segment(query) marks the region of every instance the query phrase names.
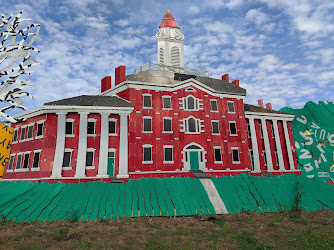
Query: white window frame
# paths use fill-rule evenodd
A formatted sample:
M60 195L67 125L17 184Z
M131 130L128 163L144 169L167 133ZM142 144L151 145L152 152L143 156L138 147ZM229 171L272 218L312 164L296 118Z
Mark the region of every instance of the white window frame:
M162 110L172 110L172 101L172 96L162 96ZM171 107L169 108L165 108L164 105L164 98L168 98L170 101L170 105Z
M15 160L16 156L15 158L16 154L10 154L8 165L7 170L7 172L13 172L14 170L13 165L14 167ZM13 156L13 161L11 167L11 169L9 169L10 163L10 161Z
M152 117L148 116L144 116L143 119L143 129L142 133L153 133L152 126ZM151 121L151 131L147 131L143 130L146 129L144 127L145 125L144 120L146 119L150 119Z
M194 88L190 87L189 87L184 91L187 92L196 92L196 90Z
M252 171L254 171L254 153L253 149L249 149L248 151L250 160L250 163ZM251 159L252 156L253 154L253 163L252 161L252 157Z
M262 153L262 155L264 159L264 166L267 166L267 158L265 150L263 150Z
M271 126L272 138L275 138L274 127L274 125L272 123Z
M189 95L185 97L184 96L183 103L185 112L186 111L199 111L199 99L193 96L194 95ZM189 109L188 106L189 106L188 104L188 100L190 97L194 98L194 109Z
M212 134L213 135L220 135L219 122L219 120L211 120ZM214 133L213 128L213 123L218 123L218 133Z
M264 138L263 135L263 128L261 123L259 124L260 130L260 137L263 138Z
M169 145L164 145L163 148L164 152L163 150L164 155L164 159L163 164L174 164L174 158L173 147L175 146ZM171 148L172 150L172 161L166 161L165 156L165 149L168 149L166 148Z
M149 144L144 144L142 145L143 151L142 151L143 153L142 164L153 164L153 158L152 149L153 145ZM144 161L144 149L146 148L150 148L151 150L151 161Z
M214 164L222 164L223 162L222 153L221 146L213 146L214 154L213 153L214 160ZM221 160L222 161L216 161L215 156L215 150L218 149L220 150Z
M142 98L143 102L142 109L152 109L153 107L152 94L144 93L146 94L142 94ZM151 100L151 107L148 107L144 106L144 98L145 96L149 96Z
M62 165L62 170L72 170L71 164L72 160L72 155L73 149L67 148L65 148L64 151L63 158L65 154L66 153L70 152L71 153L70 157L69 166L67 167L63 167Z
M75 136L74 133L74 123L75 119L71 118L67 118L65 122L65 137L74 137ZM66 124L67 122L71 122L72 124L72 134L66 134Z
M29 125L23 125L25 126L21 126L20 143L21 142L23 142L27 140L26 138L27 136L27 126ZM25 130L24 138L22 140L22 129L26 129Z
M237 130L236 121L230 121L228 122L229 124L229 128L230 136L238 136ZM234 123L235 124L236 134L232 134L231 131L230 123L231 124Z
M40 169L41 155L42 150L34 150L33 153L34 153L33 157L32 168L31 166L31 171L39 171ZM39 157L38 166L37 168L34 168L33 164L34 162L35 154L38 153L39 153Z
M240 164L241 163L240 160L240 156L239 147L231 147L232 162L232 164ZM239 161L234 161L233 156L233 150L237 150L238 154Z
M87 137L96 137L96 123L97 119L95 118L88 118L87 121ZM88 134L88 122L93 122L94 124L94 134Z
M190 117L184 119L184 124L185 122L184 126L185 130L185 134L200 134L200 119L196 119L196 118L192 116L188 116ZM189 119L191 118L195 119L195 126L196 132L189 132Z
M276 166L279 166L279 162L278 155L277 151L274 151L276 162Z
M31 123L27 125L26 134L26 141L29 141L34 139L34 127L35 123ZM32 127L32 136L30 138L28 137L29 133L29 128Z
M45 120L39 120L41 121L37 121L36 124L37 124L36 127L36 135L35 139L39 139L44 137L44 126ZM42 124L42 135L37 135L38 131L38 125L41 124Z
M228 113L233 114L237 113L235 112L235 108L234 101L227 101ZM229 107L228 103L232 103L233 104L233 108L234 110L232 113L229 109Z
M173 133L173 126L172 122L173 118L169 117L163 117L163 133L169 133L169 134ZM171 131L166 131L165 128L164 120L170 120L171 122Z
M87 162L85 162L85 168L88 169L95 169L94 160L95 154L95 150L97 149L93 148L87 148L86 153L87 156L87 152L93 152L93 157L92 164L94 165L90 166L87 166Z
M17 172L22 171L21 169L23 168L21 168L23 163L22 159L23 157L23 153L18 153L16 158L16 162L14 172L19 171ZM20 155L21 157L20 167L18 168L17 169L18 159Z
M19 139L18 141L19 137L19 131L20 127L16 127L13 132L13 139L12 144L14 144L18 143ZM15 141L14 142L15 137L14 139L15 132L17 132L17 136Z
M117 136L117 121L119 121L115 118L109 118L108 123L108 132L109 136ZM115 122L115 133L109 133L109 122L112 122L110 121Z
M210 112L217 112L215 113L219 112L218 107L218 101L215 99L211 99L210 102ZM217 110L213 110L212 107L211 103L214 102L216 103L216 106Z
M28 171L29 171L29 166L30 164L29 163L30 159L31 151L28 151L23 153L22 164L22 169ZM27 168L23 168L24 166L25 156L28 155L29 155Z

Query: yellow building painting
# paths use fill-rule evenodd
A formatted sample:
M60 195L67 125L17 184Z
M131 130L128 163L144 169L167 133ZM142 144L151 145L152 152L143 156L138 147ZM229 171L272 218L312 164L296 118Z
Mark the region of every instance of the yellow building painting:
M5 164L8 163L10 155L11 146L13 134L13 128L12 128L0 123L0 182L2 179L3 173Z

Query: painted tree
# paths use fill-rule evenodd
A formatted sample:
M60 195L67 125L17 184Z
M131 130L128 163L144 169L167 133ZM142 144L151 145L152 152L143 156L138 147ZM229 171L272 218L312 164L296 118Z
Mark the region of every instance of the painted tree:
M14 117L7 114L8 111L17 108L25 110L27 109L23 104L21 97L27 96L33 99L32 95L26 91L26 89L37 86L29 85L31 73L34 71L30 71L31 66L40 65L30 54L31 51L38 52L40 51L32 46L38 35L40 30L40 24L31 24L21 29L21 22L25 21L29 21L32 19L21 19L22 11L15 16L14 19L12 14L8 19L1 13L2 18L0 25L0 119L9 121L10 122L14 122L18 121Z

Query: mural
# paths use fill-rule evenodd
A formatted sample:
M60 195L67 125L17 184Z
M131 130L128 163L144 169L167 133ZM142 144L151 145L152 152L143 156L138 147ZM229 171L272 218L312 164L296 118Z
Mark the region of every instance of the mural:
M33 98L25 89L36 86L29 85L30 74L34 72L27 69L31 67L40 64L30 55L30 51L38 52L40 51L32 46L39 33L40 28L40 24L31 24L24 28L20 29L20 25L22 21L28 21L31 19L21 19L22 11L17 16L13 18L13 15L6 19L3 13L0 23L0 118L10 122L16 122L15 118L5 113L15 108L26 109L23 105L21 97L26 96Z
M333 162L334 144L334 104L331 102L322 101L317 104L313 102L307 102L302 109L293 109L289 107L282 108L280 111L291 113L295 115L295 118L292 123L293 131L295 142L295 147L299 164L298 169L302 170L302 174L309 178L313 178L323 182L329 182L333 183L334 177L334 166Z
M11 148L12 139L13 135L13 128L12 128L0 123L0 181L2 180L3 172L5 164L9 162L9 156Z

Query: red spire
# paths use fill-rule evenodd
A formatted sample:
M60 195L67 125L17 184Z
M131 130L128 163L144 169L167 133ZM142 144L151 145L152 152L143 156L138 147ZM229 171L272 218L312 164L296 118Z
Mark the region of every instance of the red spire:
M164 27L181 28L176 25L175 21L175 18L171 15L169 10L167 10L165 16L163 18L162 22L159 27L159 28Z

